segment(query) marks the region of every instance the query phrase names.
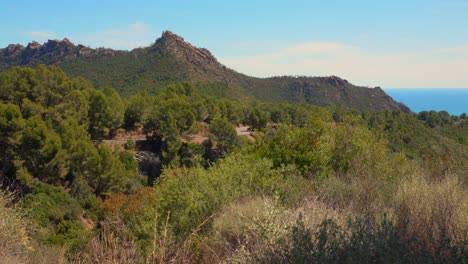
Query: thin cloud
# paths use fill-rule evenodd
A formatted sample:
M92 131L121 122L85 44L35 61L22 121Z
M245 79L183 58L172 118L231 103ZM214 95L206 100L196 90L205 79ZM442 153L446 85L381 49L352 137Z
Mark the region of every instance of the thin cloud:
M345 49L347 47L339 43L329 42L306 42L308 43L303 43L295 45L290 46L286 49L288 53L296 53L300 54L315 53L334 52Z
M44 38L52 37L53 35L53 34L46 31L29 31L31 32L26 32L26 36L27 35L31 37L35 37Z
M144 23L138 22L134 22L130 24L121 28L108 29L106 30L95 32L90 34L73 36L71 37L80 43L84 43L93 47L106 47L116 49L130 50L138 47L147 46L154 42L157 36L157 33Z
M460 46L452 47L440 49L439 51L443 53L455 53L459 54L461 53L468 54L468 45L464 45Z
M135 22L131 24L131 28L136 31L139 32L148 32L151 30L144 24L139 22Z
M464 87L468 82L468 51L467 46L451 47L426 51L388 52L376 52L343 43L325 42L317 42L300 43L276 50L267 54L248 56L220 58L220 61L229 67L254 76L265 77L280 75L296 75L319 76L338 75L358 85L390 87Z

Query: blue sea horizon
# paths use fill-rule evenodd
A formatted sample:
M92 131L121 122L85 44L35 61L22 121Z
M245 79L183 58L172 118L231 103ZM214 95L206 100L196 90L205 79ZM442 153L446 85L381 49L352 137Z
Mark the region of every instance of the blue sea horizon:
M439 111L445 110L452 115L459 115L463 113L468 113L468 88L384 88L385 92L395 100L404 104L410 108L413 112L430 111L432 110Z

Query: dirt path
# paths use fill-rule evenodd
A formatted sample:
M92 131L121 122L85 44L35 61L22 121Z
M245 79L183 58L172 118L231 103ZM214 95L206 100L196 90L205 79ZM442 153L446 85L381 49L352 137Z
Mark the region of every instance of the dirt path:
M135 142L140 141L146 141L146 136L142 134L142 129L140 128L138 132L128 132L122 133L112 139L104 140L101 141L110 145L115 144L122 143L120 144L126 143L128 139L132 138ZM208 135L209 131L208 126L206 123L201 124L201 129L199 133L185 136L181 138L182 142L186 142L190 143L201 144L208 139ZM236 132L238 136L246 136L249 140L253 141L255 140L251 135L251 131L249 131L249 126L243 125L236 127Z
M248 126L238 126L237 128L236 126L236 131L238 136L244 135L248 135L247 136L251 134L251 132L249 130L250 127Z

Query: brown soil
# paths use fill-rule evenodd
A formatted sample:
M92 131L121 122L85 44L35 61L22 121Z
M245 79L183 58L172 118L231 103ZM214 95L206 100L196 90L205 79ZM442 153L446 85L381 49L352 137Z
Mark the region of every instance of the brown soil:
M93 229L95 225L94 221L91 220L91 219L83 217L84 216L80 216L80 220L83 225L84 226L87 231L88 229L88 231Z
M125 131L124 130L117 132L117 134L111 139L114 140L126 140L132 138L130 139L137 140L146 140L146 136L143 132L143 126L141 126L134 129L135 130Z
M196 134L190 134L186 135L181 138L181 141L186 143L201 144L206 140L208 139L209 130L208 128L208 124L204 122L198 122L198 124L200 128L199 132Z

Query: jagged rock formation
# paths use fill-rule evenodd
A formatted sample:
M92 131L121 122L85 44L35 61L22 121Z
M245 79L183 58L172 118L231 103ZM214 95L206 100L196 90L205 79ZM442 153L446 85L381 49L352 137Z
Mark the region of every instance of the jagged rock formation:
M111 85L124 94L129 94L139 91L154 92L170 83L188 81L195 83L202 93L218 96L222 96L237 100L247 100L251 98L267 101L308 103L325 106L330 105L338 105L352 108L365 109L385 109L390 110L399 109L405 112L411 112L407 107L396 102L381 89L355 86L347 81L335 76L325 77L295 77L287 76L267 78L258 78L247 76L230 69L218 62L208 49L198 48L187 42L181 37L170 31L164 31L161 37L151 46L144 48L138 48L131 51L121 51L103 48L94 49L81 45L76 45L66 38L62 40L50 40L42 45L36 42L31 42L25 47L18 44L8 46L0 51L0 70L19 65L24 66L35 66L41 63L60 66L70 76L81 76L89 80L96 86Z
M104 48L94 49L81 45L75 45L68 39L66 38L62 40L49 40L42 45L34 40L25 47L19 44L11 44L4 49L0 49L0 69L8 68L8 67L16 65L29 66L35 66L42 63L50 65L53 64L58 64L81 57L104 56L112 56L118 53L122 53L125 51L115 51L111 49L102 49Z
M173 56L177 58L185 60L191 63L202 67L206 65L211 65L222 66L211 53L208 49L194 47L190 43L186 42L183 38L177 35L170 31L164 31L161 38L158 39L154 45L155 47L161 46L165 53Z

